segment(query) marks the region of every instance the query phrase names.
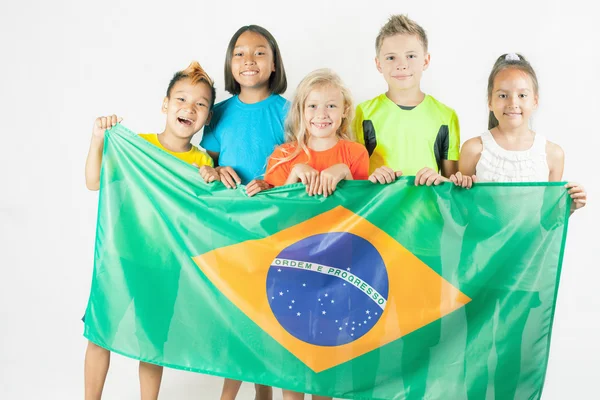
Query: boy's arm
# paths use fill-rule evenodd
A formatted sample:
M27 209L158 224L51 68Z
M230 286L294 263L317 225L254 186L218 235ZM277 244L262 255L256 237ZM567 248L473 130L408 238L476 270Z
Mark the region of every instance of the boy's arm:
M459 170L459 163L458 161L450 160L442 160L441 173L444 177L448 178Z
M99 190L101 165L102 159L104 138L99 138L95 136L92 136L85 167L85 173L86 187L90 190L95 191Z
M219 152L217 152L206 150L207 154L212 158L213 162L213 164L215 168L219 166L218 162L219 156Z
M365 144L363 126L363 113L362 109L359 104L356 109L354 118L352 124L353 131L356 137L356 141L364 146Z
M90 190L96 191L99 190L100 182L100 177L104 140L105 131L116 125L117 123L122 121L122 118L119 118L115 115L105 117L100 117L95 120L93 129L92 136L85 167L85 173L86 187Z
M458 163L460 152L460 128L458 118L455 112L453 112L448 127L449 141L446 160L442 160L441 171L440 171L443 176L447 178L459 171L459 161Z

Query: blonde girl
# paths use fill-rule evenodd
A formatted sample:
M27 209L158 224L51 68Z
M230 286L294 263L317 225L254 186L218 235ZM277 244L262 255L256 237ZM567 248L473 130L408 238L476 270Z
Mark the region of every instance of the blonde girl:
M367 180L369 164L368 154L364 146L354 142L350 127L353 116L353 102L350 93L337 74L328 69L319 69L306 76L299 85L293 100L286 122L286 143L275 150L269 159L265 179L271 186L279 186L300 182L306 186L306 190L309 195L317 195L330 196L334 191L341 180Z

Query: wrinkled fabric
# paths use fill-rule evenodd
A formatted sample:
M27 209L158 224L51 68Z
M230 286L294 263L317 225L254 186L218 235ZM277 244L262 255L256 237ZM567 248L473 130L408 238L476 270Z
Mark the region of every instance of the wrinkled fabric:
M219 183L204 184L196 168L179 161L118 125L106 134L101 178L93 279L85 321L85 336L94 343L132 358L167 366L299 391L351 399L483 399L493 393L496 399L540 398L545 376L570 205L563 183L505 184L478 184L468 191L446 183L436 187L415 187L413 177L403 177L388 185L376 185L366 181L343 181L331 197L308 196L300 183L278 188L247 197L243 185L231 191Z

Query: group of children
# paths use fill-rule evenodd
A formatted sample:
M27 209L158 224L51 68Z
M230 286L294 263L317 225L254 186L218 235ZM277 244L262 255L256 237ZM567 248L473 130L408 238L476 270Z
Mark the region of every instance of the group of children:
M139 135L161 149L196 167L205 182L221 181L228 189L244 183L248 197L278 186L301 182L309 195L331 196L341 180L368 180L377 184L391 183L402 175L415 175L415 185L437 185L448 180L467 189L476 181L514 182L557 181L562 179L564 157L562 148L529 129L529 120L538 103L538 83L534 70L522 55L512 53L502 55L496 60L488 81L489 126L487 132L464 143L461 150L458 118L453 110L420 90L420 80L430 61L426 32L417 23L402 15L395 15L382 27L376 40L376 67L388 84L388 91L355 107L350 92L336 73L326 69L314 70L301 81L290 105L281 95L287 88L286 74L277 42L267 30L257 25L244 26L234 34L228 46L225 64L225 89L234 96L215 105L215 91L213 81L197 62L176 73L169 84L161 111L167 115L163 133ZM111 352L89 341L85 363L85 399L100 399L109 365ZM91 190L98 190L105 131L121 121L114 116L96 118L86 165L86 185ZM162 366L140 362L139 373L142 399L157 399L162 376ZM572 201L572 211L585 205L587 196L582 186L570 182L567 186ZM220 399L235 399L242 382L226 379ZM256 385L256 399L272 399L271 387ZM204 127L202 145L206 153L191 144L192 137ZM283 390L284 400L303 399L304 394ZM312 399L329 399L314 395Z

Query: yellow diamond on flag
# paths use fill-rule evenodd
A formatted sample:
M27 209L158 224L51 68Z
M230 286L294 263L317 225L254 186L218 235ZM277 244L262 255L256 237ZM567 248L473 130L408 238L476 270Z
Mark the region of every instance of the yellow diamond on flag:
M216 249L195 257L194 261L215 286L249 318L315 372L320 372L350 360L400 338L446 315L468 303L470 299L386 233L365 219L339 205L333 209L270 236Z

